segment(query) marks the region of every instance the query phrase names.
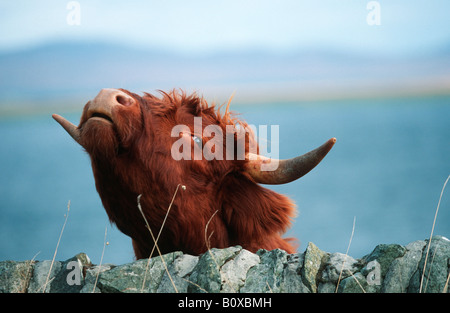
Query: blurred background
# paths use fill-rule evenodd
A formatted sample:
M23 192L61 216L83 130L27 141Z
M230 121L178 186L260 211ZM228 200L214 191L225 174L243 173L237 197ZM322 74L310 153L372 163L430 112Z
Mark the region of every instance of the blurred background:
M132 241L110 224L96 191L88 156L50 116L59 113L78 125L83 105L105 87L122 88L138 93L177 88L198 92L209 101L223 104L234 93L231 109L252 125L279 125L280 158L289 158L309 151L334 136L339 141L323 162L304 178L290 184L267 187L292 197L298 206L298 215L287 235L297 237L302 252L311 241L324 251L345 253L356 220L349 255L361 258L380 243L404 243L429 238L442 186L450 173L450 3L446 0L335 1L331 0L237 1L92 1L0 1L0 260L23 260L52 259L70 201L70 210L56 259L64 260L84 251L96 265L100 262L106 226L108 232L104 263L122 264L133 260ZM450 192L447 188L443 195L434 232L450 238Z

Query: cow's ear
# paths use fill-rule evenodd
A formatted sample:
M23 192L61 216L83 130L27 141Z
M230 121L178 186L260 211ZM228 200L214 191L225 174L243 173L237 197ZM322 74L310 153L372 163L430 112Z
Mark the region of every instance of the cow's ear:
M219 192L219 199L222 205L221 214L228 228L230 239L236 244L251 244L256 240L263 240L273 236L279 237L291 224L291 218L295 216L295 205L292 200L285 196L263 187L253 181L247 174L238 172L232 172L223 179Z

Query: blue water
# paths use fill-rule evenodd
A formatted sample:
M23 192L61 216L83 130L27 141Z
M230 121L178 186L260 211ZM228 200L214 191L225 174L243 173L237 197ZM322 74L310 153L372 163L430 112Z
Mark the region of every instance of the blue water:
M441 189L450 172L450 96L408 99L336 101L302 104L233 105L232 109L240 112L242 117L254 125L279 125L280 137L280 158L287 158L309 151L333 136L339 139L333 149L319 166L300 180L286 185L267 187L292 197L298 205L298 215L287 235L300 239L300 251L304 250L308 242L314 242L320 249L330 252L345 252L352 232L353 221L356 216L354 235L349 254L357 258L371 252L378 243L393 243L406 244L412 241L429 237ZM120 264L134 260L131 240L110 225L95 189L88 156L51 118L49 111L46 115L0 118L0 260L29 260L38 253L37 260L52 259L70 199L70 212L58 250L57 260L65 260L80 252L86 252L94 263L99 263L103 247L106 226L108 244L102 262ZM450 185L443 196L434 232L450 238ZM80 115L67 115L76 124Z

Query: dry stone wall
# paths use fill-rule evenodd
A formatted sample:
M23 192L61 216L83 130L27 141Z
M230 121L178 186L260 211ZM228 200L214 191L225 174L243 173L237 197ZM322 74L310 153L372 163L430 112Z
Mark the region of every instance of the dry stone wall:
M256 253L252 253L238 246L221 249L212 249L199 257L176 252L117 266L111 264L97 265L92 264L87 255L81 253L68 260L51 262L47 260L41 261L0 261L0 292L7 293L135 293L139 292L160 293L182 292L187 293L263 293L267 292L280 293L411 293L425 292L430 293L448 292L448 286L450 262L450 240L441 236L435 236L430 240L418 240L404 246L396 244L381 244L375 247L371 253L359 259L340 253L330 253L322 251L312 243L308 244L306 249L303 253L289 254L279 249L271 251L261 250Z

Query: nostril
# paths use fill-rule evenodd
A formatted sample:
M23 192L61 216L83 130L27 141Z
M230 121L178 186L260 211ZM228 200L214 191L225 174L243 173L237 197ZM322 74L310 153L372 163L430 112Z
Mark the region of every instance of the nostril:
M122 105L127 106L131 106L134 102L133 98L132 98L127 95L117 95L116 97L116 101Z

